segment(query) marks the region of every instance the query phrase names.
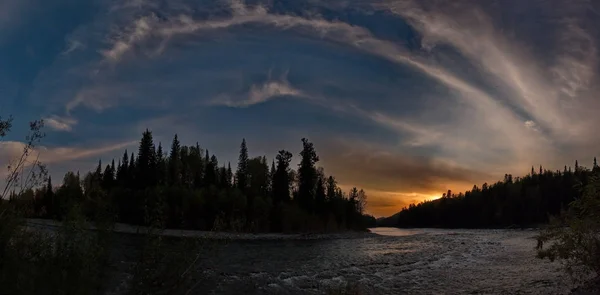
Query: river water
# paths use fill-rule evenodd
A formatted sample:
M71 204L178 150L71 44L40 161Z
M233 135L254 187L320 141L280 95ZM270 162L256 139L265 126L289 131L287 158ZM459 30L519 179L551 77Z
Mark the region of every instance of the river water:
M197 261L197 268L201 278L189 294L325 294L328 289L339 288L348 284L356 284L363 294L568 294L575 287L558 262L552 262L535 258L536 230L459 230L374 228L371 233L323 236L255 235L230 235L225 239L201 238L205 246L200 249L200 257ZM122 287L128 284L128 266L140 248L140 238L134 234L137 230L131 226L121 225L117 228L119 245L113 262L117 270L112 290L107 294L124 294ZM52 231L56 228L56 224L46 221L38 221L34 223L30 219L29 224L35 228ZM205 232L166 231L169 236L202 236Z
M573 286L559 264L535 258L535 230L445 230L423 229L407 230L391 228L377 228L361 237L321 240L293 240L275 241L271 240L231 241L208 252L201 260L205 280L212 282L194 291L198 294L324 294L327 289L350 283L357 283L363 294L568 294Z

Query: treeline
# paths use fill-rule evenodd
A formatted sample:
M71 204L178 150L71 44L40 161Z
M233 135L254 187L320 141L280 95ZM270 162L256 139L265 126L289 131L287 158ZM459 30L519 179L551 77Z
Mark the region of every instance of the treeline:
M580 166L576 160L574 169L565 166L563 171L549 171L540 166L538 170L532 167L531 173L523 177L514 177L508 174L502 180L490 185L485 183L480 187L475 185L472 190L462 193L456 194L449 190L439 199L411 205L392 217L380 220L379 225L387 226L410 227L470 228L490 228L523 227L532 226L547 223L550 216L558 216L572 201L581 196L580 188L587 185L593 172L600 171L595 158L591 169Z
M312 143L302 138L301 158L297 171L291 168L292 154L284 150L279 151L270 168L265 156L249 158L245 139L241 144L237 169L233 171L230 164L220 165L216 156L203 149L197 144L193 146L183 146L175 134L168 154L164 152L161 144L155 147L151 131L146 130L143 134L136 154L125 151L122 158L105 166L100 162L96 170L86 173L82 179L78 173L68 172L58 188L54 187L50 178L45 188L26 191L9 199L18 203L28 216L61 220L74 208L82 211L90 219L100 219L110 217L120 222L138 225L154 225L171 228L257 232L334 231L350 229L362 229L375 224L375 218L364 214L367 196L364 191L354 188L346 193L339 188L333 176L326 176L322 168L315 167L319 159Z

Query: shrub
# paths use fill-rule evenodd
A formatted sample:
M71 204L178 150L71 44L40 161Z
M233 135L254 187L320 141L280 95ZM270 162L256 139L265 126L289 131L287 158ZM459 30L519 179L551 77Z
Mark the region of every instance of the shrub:
M8 294L101 294L107 260L106 243L100 240L101 235L89 231L78 208L71 209L63 225L56 233L46 233L26 228L13 208L5 208L0 218L0 283L2 290Z
M552 261L559 259L564 263L566 270L574 280L584 278L584 274L600 275L600 174L596 173L589 180L588 184L582 187L582 197L572 202L569 206L568 211L564 212L560 218L554 218L551 223L538 237L538 250L537 254L538 258L546 258Z

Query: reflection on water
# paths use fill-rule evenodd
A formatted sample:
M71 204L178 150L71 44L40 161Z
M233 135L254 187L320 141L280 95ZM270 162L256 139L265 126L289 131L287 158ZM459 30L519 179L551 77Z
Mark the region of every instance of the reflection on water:
M419 229L402 229L385 227L381 227L379 228L373 228L369 229L371 232L379 235L390 236L407 236L416 234L423 233L423 231Z

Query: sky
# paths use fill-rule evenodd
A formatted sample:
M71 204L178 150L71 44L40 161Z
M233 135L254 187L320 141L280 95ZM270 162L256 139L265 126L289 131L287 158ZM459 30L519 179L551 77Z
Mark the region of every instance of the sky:
M408 204L440 197L445 190L465 191L474 185L503 179L504 174L525 175L533 165L555 170L578 162L589 167L600 148L598 130L600 115L598 51L600 2L592 0L492 0L486 1L386 0L228 0L220 1L88 0L1 0L0 5L0 117L14 116L13 130L0 144L0 163L3 167L20 151L30 120L44 118L46 136L38 150L54 179L61 179L67 170L90 171L101 160L119 159L125 149L134 150L145 128L152 130L155 140L168 147L176 132L183 144L198 144L216 155L221 163L231 161L234 168L242 138L247 139L250 155L273 158L279 149L292 151L297 163L304 136L313 142L326 173L334 175L342 188L363 187L369 196L368 212L378 217L392 215Z

